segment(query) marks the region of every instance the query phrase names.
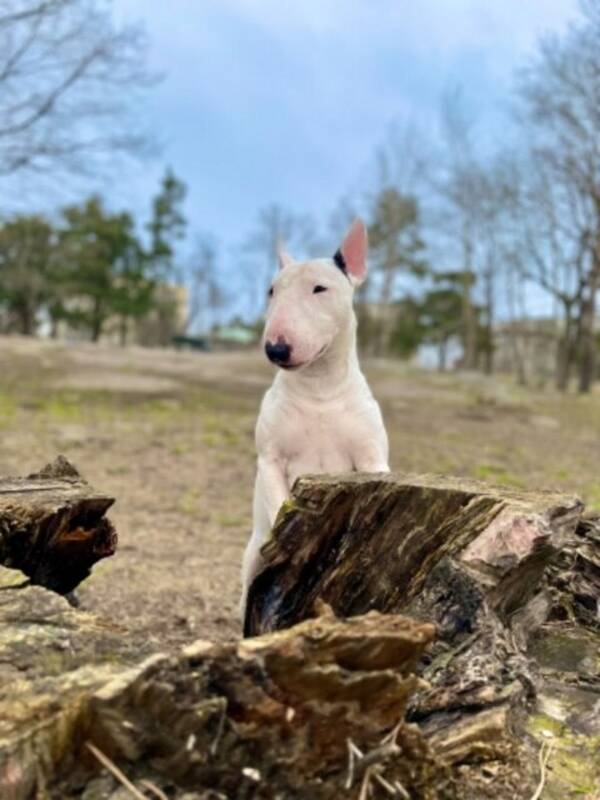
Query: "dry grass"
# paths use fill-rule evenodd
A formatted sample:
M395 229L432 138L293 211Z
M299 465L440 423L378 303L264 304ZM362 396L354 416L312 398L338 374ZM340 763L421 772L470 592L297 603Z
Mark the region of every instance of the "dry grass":
M136 630L140 636L175 645L196 636L225 640L239 633L236 615L239 563L251 523L251 499L254 469L253 425L261 396L272 375L260 354L190 354L84 345L69 346L23 339L0 340L0 367L3 378L0 394L0 474L27 473L63 452L91 482L119 499L112 515L121 537L117 556L99 565L79 593L84 606L110 616ZM515 486L559 488L581 494L591 505L600 508L600 478L597 471L600 430L600 397L561 397L552 392L525 392L503 379L424 373L397 363L375 362L366 366L374 391L381 401L390 436L393 467L405 471L454 473Z

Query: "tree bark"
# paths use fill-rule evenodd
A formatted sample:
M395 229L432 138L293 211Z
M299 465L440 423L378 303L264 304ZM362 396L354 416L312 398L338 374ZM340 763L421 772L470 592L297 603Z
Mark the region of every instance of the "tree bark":
M38 586L23 587L17 572L0 567L0 797L15 800L123 799L125 778L146 796L167 796L173 800L251 800L342 800L392 797L416 800L530 800L540 782L539 761L547 758L546 796L565 798L577 793L593 795L600 777L597 755L600 720L595 710L599 691L597 598L600 594L600 520L583 519L580 501L553 492L528 493L454 479L427 476L353 475L301 479L277 519L272 540L265 547L266 566L251 588L249 623L267 628L295 625L246 640L220 645L198 640L179 653L156 653L135 635L135 619L129 631L72 608L61 597ZM27 480L59 494L55 507L64 504L69 481L81 481L63 461L52 469L16 484L19 497ZM339 619L321 598L327 596L349 619ZM415 618L393 612L399 606Z
M589 282L586 295L582 298L580 311L579 352L579 373L578 388L580 393L590 393L595 378L596 364L596 353L598 346L595 333L595 316L596 298L600 273L600 264L594 266L589 278Z
M593 754L600 731L600 717L593 712L600 688L600 678L594 665L600 648L600 632L595 615L600 588L600 523L582 522L582 503L575 498L549 492L524 492L445 477L393 475L309 476L296 482L291 501L281 509L271 538L263 549L265 565L250 589L245 633L252 635L286 627L311 616L316 602L327 602L339 616L351 616L373 609L387 613L402 613L437 624L437 637L418 670L430 686L411 701L409 718L417 722L433 748L455 763L469 761L475 750L481 759L511 763L515 779L525 782L542 744L550 736L557 751L550 758L549 784L556 797L567 797L584 774L583 785L594 787L600 779L600 764ZM512 797L531 797L521 785ZM559 767L568 758L572 760L566 772Z
M457 800L463 796L455 785L448 761L437 758L416 727L403 721L409 699L421 684L413 671L434 633L433 626L392 615L373 614L343 622L323 608L321 616L286 631L245 642L217 645L198 640L179 654L133 652L128 637L89 614L73 610L60 598L36 587L20 590L8 585L0 593L0 674L3 679L0 695L0 797L27 800L34 796L54 800L119 797L119 782L106 773L98 758L111 759L142 792L144 779L171 798L207 800L218 797L299 800L355 800L365 780L375 791L397 782L416 800ZM53 648L54 642L69 641L68 651Z
M477 354L477 334L478 322L472 299L473 253L473 245L469 228L465 224L462 235L463 267L464 278L462 288L463 343L464 347L464 369L471 370L476 368Z
M116 531L104 514L114 501L111 497L96 493L64 458L60 457L39 473L23 478L0 479L0 565L20 570L35 584L43 586L62 594L69 594L88 575L95 562L114 553L117 541Z
M292 500L281 509L272 538L263 549L265 566L250 589L246 633L252 635L283 628L310 616L316 599L325 600L340 617L361 614L373 608L391 614L406 608L423 593L432 574L446 563L473 582L472 572L481 566L483 576L478 579L487 603L506 616L522 605L533 591L551 557L564 545L566 534L573 534L582 510L581 501L560 494L524 492L463 479L393 474L301 477L295 484ZM504 570L503 559L511 566Z
M564 303L564 332L559 337L557 347L557 359L556 388L561 392L566 392L569 386L572 371L576 357L577 350L575 338L575 327L572 306L570 303Z

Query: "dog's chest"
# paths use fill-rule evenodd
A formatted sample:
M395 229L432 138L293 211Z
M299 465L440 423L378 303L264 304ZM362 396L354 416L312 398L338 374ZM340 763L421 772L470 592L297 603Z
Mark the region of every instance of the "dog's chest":
M322 408L288 409L282 416L282 424L278 431L278 449L285 468L286 477L290 487L299 475L309 473L322 473L345 472L354 469L352 456L354 435L348 419L342 408L326 406Z

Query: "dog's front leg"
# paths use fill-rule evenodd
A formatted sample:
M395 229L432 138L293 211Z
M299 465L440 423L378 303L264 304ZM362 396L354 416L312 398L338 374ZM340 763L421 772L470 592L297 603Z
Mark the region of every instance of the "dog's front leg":
M288 499L289 491L285 475L285 467L281 459L270 456L259 456L258 461L258 478L263 494L263 498L269 522L269 526L272 527L278 512L284 502Z
M381 442L373 441L365 445L365 447L355 454L353 460L355 470L359 472L375 473L380 472L389 472L388 451L387 439L383 439Z
M284 466L278 460L265 457L258 457L258 470L255 484L253 518L253 532L244 554L242 568L242 594L240 602L240 613L243 621L245 613L246 600L249 587L253 579L260 569L262 562L260 551L262 546L272 527L280 507L287 498L289 494L284 472Z

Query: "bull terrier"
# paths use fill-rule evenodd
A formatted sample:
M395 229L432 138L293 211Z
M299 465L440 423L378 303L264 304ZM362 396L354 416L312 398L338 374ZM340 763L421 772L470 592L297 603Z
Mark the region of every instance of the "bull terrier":
M271 529L281 505L288 497L295 480L304 473L388 472L388 441L380 409L359 366L356 348L356 319L353 308L353 292L366 278L367 234L363 221L355 220L334 257L296 263L285 251L279 250L279 272L270 289L263 342L266 355L279 369L272 385L263 398L256 427L256 444L258 457L253 506L253 531L243 557L241 611L243 620L249 586L261 567L260 549Z

